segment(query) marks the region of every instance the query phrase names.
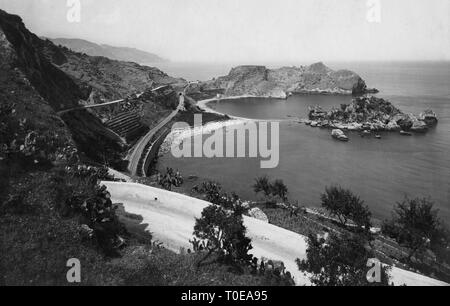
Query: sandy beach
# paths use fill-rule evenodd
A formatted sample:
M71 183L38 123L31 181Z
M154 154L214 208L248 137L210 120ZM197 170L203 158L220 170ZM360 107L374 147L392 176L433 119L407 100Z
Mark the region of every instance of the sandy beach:
M168 135L161 146L159 151L159 155L163 155L169 152L172 146L180 145L184 139L186 139L200 135L207 134L219 129L235 125L243 124L246 122L250 121L250 119L241 119L234 118L224 121L218 121L210 122L206 124L201 126L193 127L186 129L173 129Z
M254 119L242 117L234 116L227 114L222 113L215 110L209 107L208 104L212 102L216 102L234 100L245 99L250 98L267 99L271 99L286 100L281 98L249 95L242 95L240 96L229 96L221 98L214 98L202 100L198 101L196 105L204 110L204 111L221 115L226 115L233 119L260 122L268 122L266 121L275 122L283 122L292 121L292 119Z

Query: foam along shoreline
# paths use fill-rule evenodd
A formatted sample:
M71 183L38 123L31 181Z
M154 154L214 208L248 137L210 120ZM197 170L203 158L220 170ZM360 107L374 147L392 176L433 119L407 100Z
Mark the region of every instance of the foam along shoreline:
M196 105L206 112L217 114L223 116L227 116L231 119L223 121L216 121L207 123L201 126L193 127L186 129L174 129L168 134L160 148L159 155L163 155L169 152L173 144L177 146L181 144L183 140L203 134L208 134L214 131L230 126L243 124L247 122L277 122L292 121L288 119L256 119L234 116L222 113L210 108L207 104L211 102L230 100L235 100L249 98L274 98L272 97L267 97L247 95L240 96L236 96L221 98L222 99L215 98L207 99L198 101Z
M198 136L200 135L212 133L213 131L221 129L230 126L243 124L252 120L248 119L241 119L233 118L225 121L216 121L207 123L201 126L197 126L184 129L183 128L177 129L172 129L170 133L169 133L160 147L159 155L163 155L170 152L172 146L179 146L183 141L183 140Z
M166 248L178 253L193 247L189 242L192 237L193 228L195 224L195 218L199 218L203 209L208 206L209 202L184 195L144 185L132 183L122 183L105 181L100 183L105 185L111 194L113 203L122 203L126 212L142 216L142 225L145 225L145 231L151 232L155 241L161 241ZM304 273L299 271L295 259L306 259L306 253L307 245L305 236L287 230L244 215L244 223L247 228L248 235L252 240L253 249L249 252L258 258L270 259L283 262L287 270L292 274L297 285L311 285L309 278ZM391 274L391 280L395 285L422 286L444 286L449 285L444 282L412 272L392 267Z

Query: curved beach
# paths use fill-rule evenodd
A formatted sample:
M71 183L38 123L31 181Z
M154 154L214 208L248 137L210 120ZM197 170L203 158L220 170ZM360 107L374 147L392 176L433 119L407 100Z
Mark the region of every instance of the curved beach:
M293 121L293 119L255 119L235 116L219 112L209 107L208 103L220 101L236 100L249 98L268 99L275 99L270 97L247 95L240 96L234 96L222 98L213 98L201 100L195 104L206 112L217 114L223 116L227 116L231 119L220 121L209 122L199 127L192 127L188 129L173 129L167 136L160 148L159 154L165 154L169 152L172 145L178 145L185 139L203 134L206 134L225 127L242 124L249 121L258 122L286 122Z
M212 98L198 101L196 105L204 110L204 111L221 115L225 115L233 119L260 122L265 122L269 121L274 122L285 122L292 121L292 119L255 119L236 116L231 115L219 112L209 107L208 104L212 102L216 102L234 100L246 99L250 98L263 99L268 99L287 100L281 98L261 96L247 95L242 95L240 96L232 96L221 98Z

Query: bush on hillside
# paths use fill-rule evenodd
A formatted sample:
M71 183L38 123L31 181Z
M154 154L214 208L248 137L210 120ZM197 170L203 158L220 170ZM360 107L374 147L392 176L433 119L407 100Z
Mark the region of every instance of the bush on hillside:
M424 198L420 198L412 199L406 198L395 206L392 219L383 223L382 230L383 233L393 238L402 245L406 246L409 250L407 259L410 263L413 257L424 254L427 249L435 250L437 254L445 254L445 248L448 253L449 239L448 233L438 218L438 211L433 208L434 204L431 200Z
M334 186L330 187L327 187L325 193L321 197L323 207L339 220L342 226L346 226L349 220L352 220L359 228L363 228L368 231L371 226L370 217L371 219L371 214L367 206L365 206L363 201L349 190L339 187Z
M368 282L368 274L372 277L368 263L369 259L375 258L373 252L369 247L366 240L361 236L344 234L340 236L333 234L327 239L313 235L308 236L307 260L301 260L297 259L299 270L310 274L310 279L313 284L319 286L384 286L389 285L389 276L387 267L379 266L379 282Z
M277 197L284 202L288 202L288 187L284 184L283 180L277 179L272 183L267 176L266 176L256 178L253 187L254 192L258 194L258 193L262 192L267 200L271 202L275 202Z
M166 190L171 191L173 187L179 187L183 184L184 180L182 176L177 169L176 173L172 168L167 168L166 173L167 174L162 175L158 172L158 179L157 177L158 184Z

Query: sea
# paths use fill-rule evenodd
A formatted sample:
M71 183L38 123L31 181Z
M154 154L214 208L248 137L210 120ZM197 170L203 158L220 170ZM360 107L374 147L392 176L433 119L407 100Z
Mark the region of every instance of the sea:
M375 219L382 220L390 217L394 205L406 198L426 197L433 201L441 219L445 224L450 224L450 62L340 62L324 64L334 69L349 69L359 74L369 86L379 89L377 96L388 100L404 112L418 114L427 109L431 109L438 114L439 124L425 134L416 134L410 137L402 136L396 133L381 133L382 138L361 137L356 133L348 133L350 141L346 143L332 140L329 130L309 127L289 118L306 118L308 106L319 105L326 109L352 101L350 96L293 95L286 100L253 98L215 102L208 105L215 110L235 116L256 119L288 119L280 123L279 142L280 159L278 167L271 169L261 169L259 159L249 158L175 158L169 153L160 158L158 164L159 168L171 167L180 170L184 176L194 176L219 182L228 191L235 191L242 199L253 200L258 198L251 188L256 177L266 175L273 179L282 179L288 187L290 200L309 207L320 206L320 197L327 186L338 185L351 190L361 198L370 209ZM227 74L235 64L167 63L157 67L171 75L193 81L210 79ZM309 63L273 63L265 66L273 67L300 65Z

